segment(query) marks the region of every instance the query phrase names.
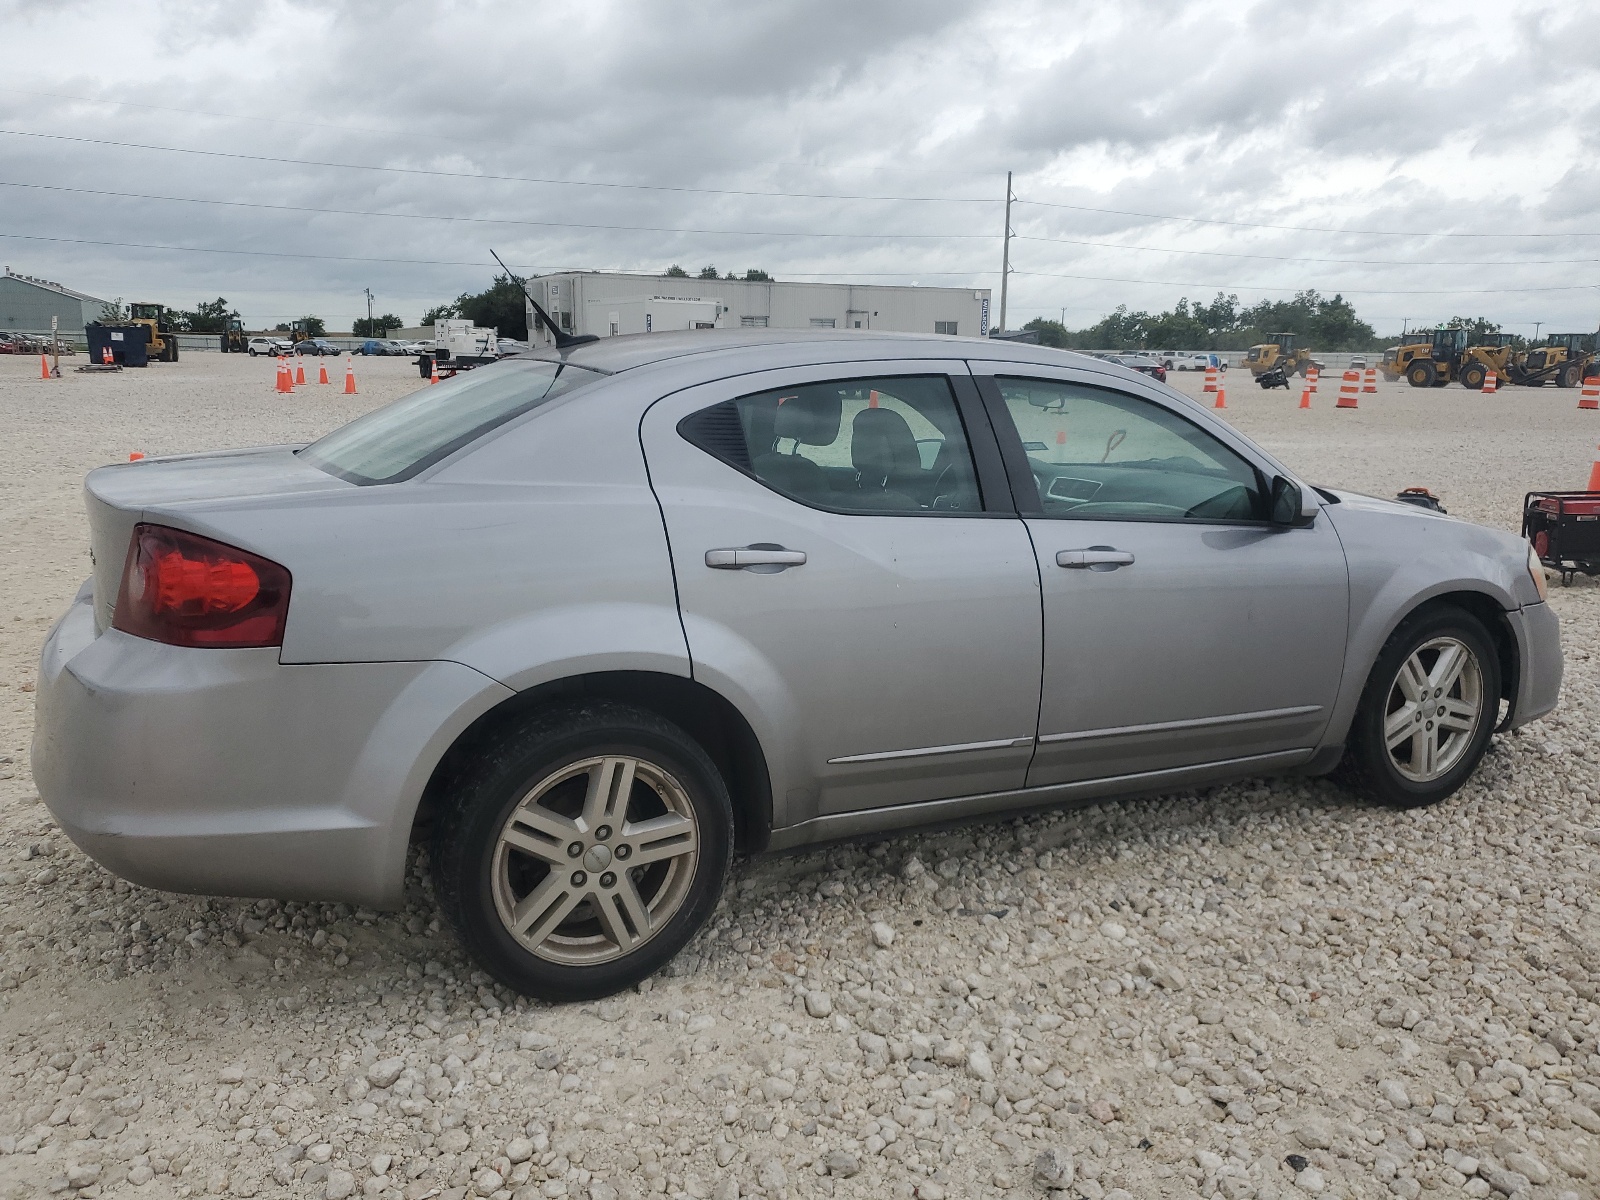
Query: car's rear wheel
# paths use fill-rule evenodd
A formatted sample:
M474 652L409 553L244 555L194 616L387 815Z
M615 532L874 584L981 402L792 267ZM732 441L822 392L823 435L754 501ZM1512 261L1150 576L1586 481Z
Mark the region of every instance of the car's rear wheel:
M592 999L614 993L647 978L677 953L713 912L729 867L733 840L731 803L721 775L701 748L679 728L652 713L607 701L541 714L492 746L449 783L434 869L443 909L472 955L490 974L519 992L553 1001Z
M1501 686L1499 659L1488 633L1475 617L1455 607L1441 607L1407 620L1388 640L1369 675L1340 770L1345 782L1372 798L1397 807L1418 807L1435 803L1455 793L1475 769L1487 747L1497 721Z

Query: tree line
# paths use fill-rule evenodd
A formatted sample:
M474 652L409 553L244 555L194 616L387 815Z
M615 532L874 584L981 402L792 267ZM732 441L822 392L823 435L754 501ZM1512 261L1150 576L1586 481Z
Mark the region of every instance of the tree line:
M1121 305L1094 325L1078 330L1067 329L1060 321L1038 318L1027 322L1023 329L1038 330L1041 344L1067 349L1092 350L1183 349L1233 351L1264 341L1269 333L1290 332L1303 344L1326 350L1354 350L1374 348L1380 340L1373 327L1358 317L1352 305L1339 294L1325 298L1313 289L1297 293L1292 300L1266 300L1242 307L1238 296L1219 293L1210 303L1181 298L1172 310L1153 314Z

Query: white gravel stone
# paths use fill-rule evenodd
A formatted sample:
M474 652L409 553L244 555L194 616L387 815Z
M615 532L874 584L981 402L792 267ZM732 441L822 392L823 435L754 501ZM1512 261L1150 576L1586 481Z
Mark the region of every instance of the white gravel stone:
M328 1173L323 1192L324 1200L344 1200L354 1194L356 1187L355 1176L347 1170L335 1169Z
M833 1002L831 997L827 992L813 990L805 993L804 1002L807 1013L814 1018L825 1018L831 1015L833 1011Z
M874 921L869 929L873 943L879 948L887 949L893 946L896 936L896 931L892 926L883 921Z

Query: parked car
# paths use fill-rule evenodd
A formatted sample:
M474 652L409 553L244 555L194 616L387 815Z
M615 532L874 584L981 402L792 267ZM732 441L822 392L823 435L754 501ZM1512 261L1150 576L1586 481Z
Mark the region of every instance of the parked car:
M1357 354L1350 357L1349 367L1352 369L1365 369L1368 365L1366 355Z
M293 352L293 343L286 339L263 336L257 336L249 339L247 343L247 351L251 356L266 355L276 356Z
M1181 356L1176 363L1175 369L1180 371L1213 369L1226 370L1226 360L1218 353L1196 353L1188 355Z
M734 331L612 337L492 363L374 411L306 446L232 450L100 467L85 482L93 573L47 639L37 680L32 777L56 821L90 856L138 884L170 890L399 906L413 838L426 838L441 908L478 962L512 989L553 1000L599 997L638 982L672 957L713 914L734 850L781 849L1096 797L1172 792L1276 772L1342 776L1374 801L1406 807L1442 801L1470 776L1496 728L1518 728L1555 707L1563 660L1543 569L1523 539L1414 506L1313 486L1201 405L1153 381L1078 355L1010 342L973 346L950 338Z
M1146 355L1130 355L1125 354L1107 356L1110 361L1151 376L1159 381L1165 381L1167 372L1165 367L1158 361Z
M407 351L403 342L392 339L366 339L357 352L363 355L390 356L405 355Z
M324 337L314 337L300 340L294 344L294 352L303 355L339 355L347 352Z
M496 337L496 348L498 355L502 357L526 352L531 348L527 342L514 339Z

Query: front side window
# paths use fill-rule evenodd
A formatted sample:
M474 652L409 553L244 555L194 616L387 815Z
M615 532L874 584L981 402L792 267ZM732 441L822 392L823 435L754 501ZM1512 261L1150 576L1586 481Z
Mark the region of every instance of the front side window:
M857 378L776 389L728 401L688 416L677 427L687 440L778 492L810 506L835 511L884 514L975 512L981 503L968 442L948 380L942 376Z
M1022 442L1044 516L1092 520L1142 520L1247 521L1261 519L1265 511L1260 478L1249 463L1209 433L1156 403L1105 388L1055 381L997 377L996 383Z
M496 427L567 392L606 376L570 364L526 359L509 359L462 373L437 386L425 387L387 406L367 414L334 431L298 452L310 464L356 484L392 483L407 479Z

